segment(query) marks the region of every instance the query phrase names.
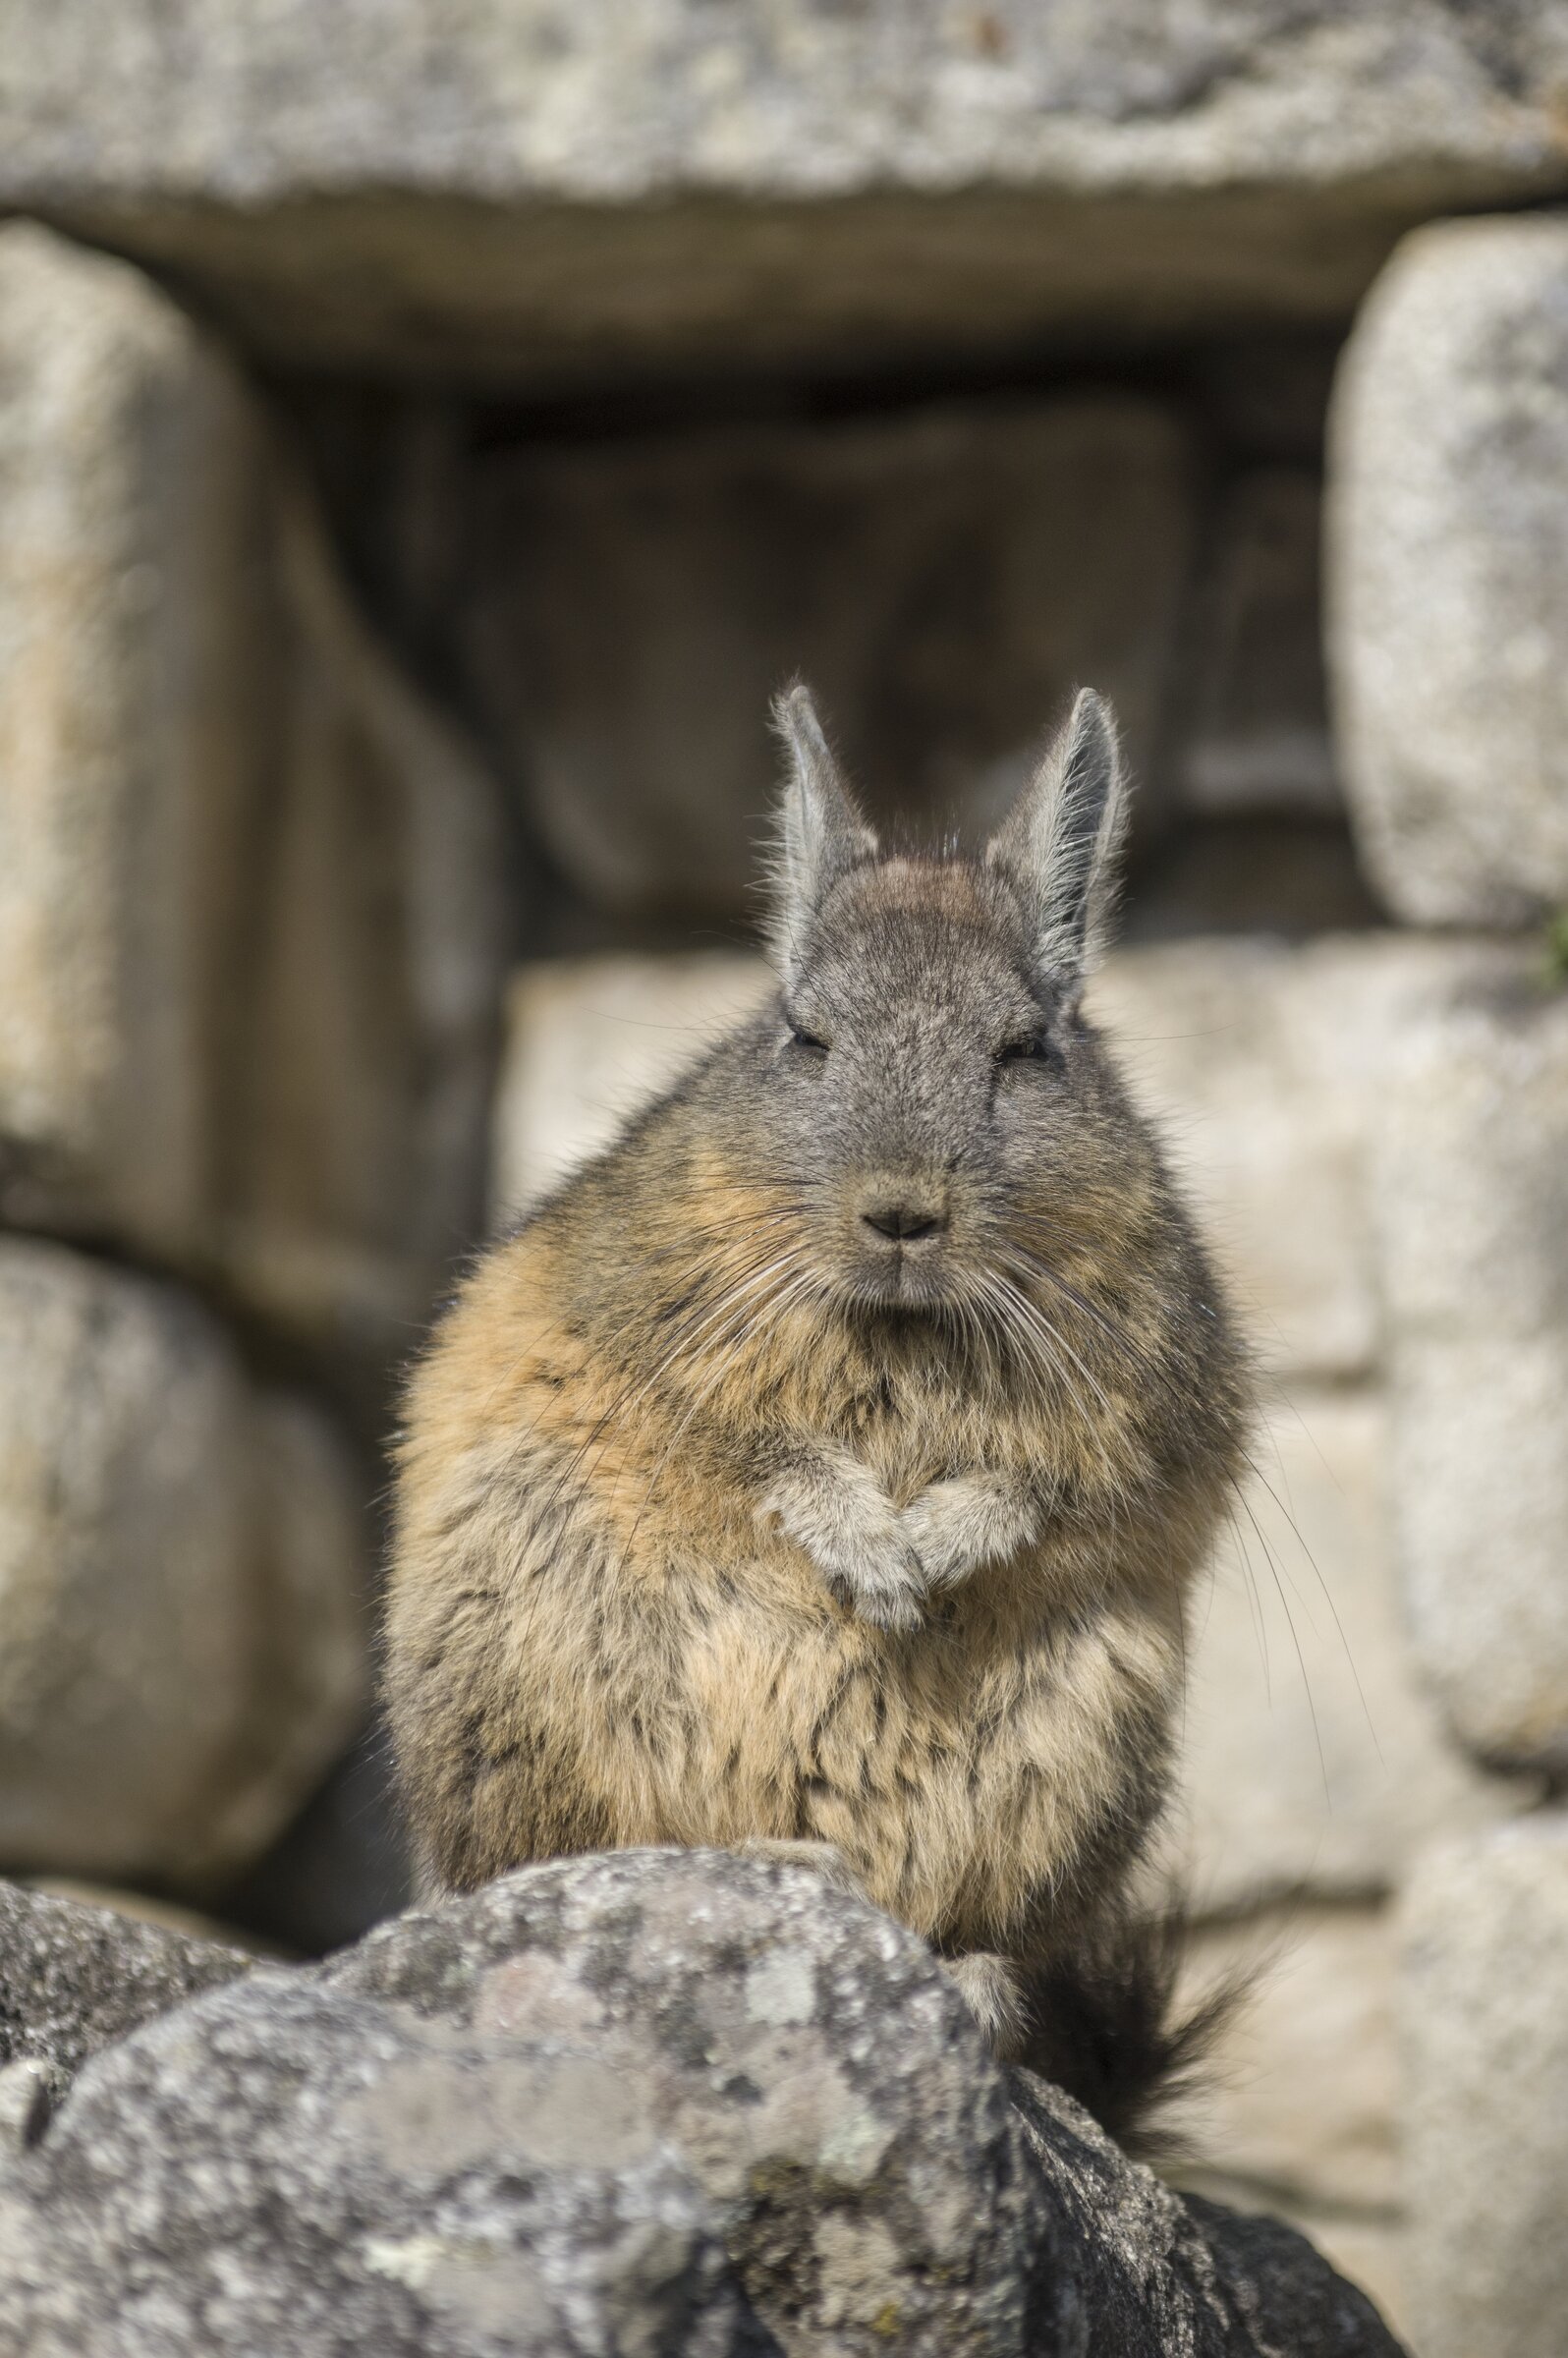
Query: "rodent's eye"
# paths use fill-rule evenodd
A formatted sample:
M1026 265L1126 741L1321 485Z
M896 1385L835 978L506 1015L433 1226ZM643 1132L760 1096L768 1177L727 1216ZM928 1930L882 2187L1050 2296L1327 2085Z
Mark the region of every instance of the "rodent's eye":
M791 1020L790 1025L790 1040L794 1046L814 1054L825 1055L828 1050L828 1042L815 1034Z
M1048 1061L1050 1056L1049 1044L1042 1034L1037 1033L1025 1037L1021 1037L1004 1044L998 1052L997 1062L1002 1065Z

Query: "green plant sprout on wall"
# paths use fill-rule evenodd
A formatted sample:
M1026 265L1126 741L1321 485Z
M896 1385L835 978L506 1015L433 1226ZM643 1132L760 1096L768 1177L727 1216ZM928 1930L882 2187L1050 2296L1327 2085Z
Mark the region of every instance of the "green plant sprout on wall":
M1544 973L1548 984L1557 987L1568 986L1568 908L1564 908L1547 920L1544 929Z

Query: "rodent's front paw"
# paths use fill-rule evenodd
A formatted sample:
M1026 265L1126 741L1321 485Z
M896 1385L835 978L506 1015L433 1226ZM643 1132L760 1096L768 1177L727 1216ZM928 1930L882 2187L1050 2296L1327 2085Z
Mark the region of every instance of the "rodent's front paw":
M859 1617L886 1630L912 1631L922 1626L924 1583L922 1565L914 1550L895 1533L883 1541L865 1546L852 1557L833 1565L817 1560L831 1588Z
M758 1516L776 1520L788 1536L807 1552L832 1592L861 1618L885 1629L914 1630L922 1621L923 1569L892 1501L863 1467L846 1458L791 1468L759 1503Z
M830 1887L845 1894L865 1898L864 1886L836 1845L819 1839L785 1837L748 1836L733 1844L737 1856L758 1863L805 1868L818 1875Z
M993 1475L961 1476L932 1484L904 1509L901 1520L905 1537L919 1558L926 1583L932 1587L953 1586L988 1563L1005 1559L1036 1535L1035 1508L1027 1495Z

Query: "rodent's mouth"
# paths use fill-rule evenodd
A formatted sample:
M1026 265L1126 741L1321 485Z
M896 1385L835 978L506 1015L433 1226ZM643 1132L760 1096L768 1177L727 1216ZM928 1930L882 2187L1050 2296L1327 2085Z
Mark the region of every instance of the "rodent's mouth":
M955 1290L945 1256L924 1249L913 1252L899 1252L878 1257L872 1264L862 1263L855 1273L850 1289L854 1300L874 1310L907 1314L933 1313L953 1301Z

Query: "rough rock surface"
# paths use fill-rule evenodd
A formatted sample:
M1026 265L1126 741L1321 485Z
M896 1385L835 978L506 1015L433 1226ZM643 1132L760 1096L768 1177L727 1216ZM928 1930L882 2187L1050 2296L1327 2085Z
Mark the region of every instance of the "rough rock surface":
M1405 242L1362 312L1342 365L1330 434L1329 641L1346 783L1367 867L1392 911L1414 923L1494 926L1524 924L1568 901L1568 676L1560 656L1568 629L1568 217L1552 215L1428 226Z
M666 1851L562 1863L514 1875L476 1896L399 1920L319 1970L257 1971L168 2015L85 2065L60 2111L0 2175L0 2334L39 2358L114 2348L119 2358L285 2348L310 2358L352 2347L411 2358L554 2352L635 2358L906 2351L1039 2358L1396 2358L1370 2306L1289 2230L1179 2197L1122 2159L1065 2097L990 2064L965 2009L919 1941L807 1873Z
M1568 1511L1568 989L1548 982L1534 944L1457 946L1408 1005L1379 1103L1376 1162L1383 1288L1393 1330L1396 1541L1415 1649L1459 1735L1478 1754L1506 1762L1568 1766L1568 1586L1562 1577Z
M1563 2002L1563 1960L1568 1951L1568 1819L1555 1810L1478 1839L1436 1848L1419 1864L1406 1896L1403 2017L1406 2049L1405 2168L1412 2222L1412 2331L1423 2358L1560 2358L1568 2310L1568 2242L1562 2231L1562 2188L1568 2180L1568 2011Z
M943 0L795 1L713 10L699 0L582 7L579 0L357 0L335 7L330 44L308 0L255 8L227 0L114 0L47 12L7 0L0 19L0 202L44 211L175 273L249 336L291 360L538 378L655 359L686 365L994 343L1069 321L1126 329L1260 312L1344 316L1401 228L1438 210L1513 201L1568 186L1557 102L1568 40L1560 10L1450 0L1204 0L1153 13L1140 0L1044 10L1027 0L955 8Z
M1126 2358L1399 2358L1397 2346L1363 2294L1335 2274L1306 2240L1271 2218L1239 2213L1195 2195L1180 2196L1142 2166L1131 2165L1069 2100L1027 2073L1010 2074L1010 2093L1041 2173L1041 2188L1064 2246L1078 2245L1083 2259L1054 2277L1035 2319L1027 2358L1097 2358L1101 2350Z
M116 1913L0 1881L0 2068L26 2064L40 2070L54 2098L62 2097L85 2058L200 1993L233 1980L253 1965L250 1954Z
M476 1215L501 928L495 817L487 785L371 644L337 585L312 513L284 475L260 408L230 360L138 272L17 221L0 228L0 1215L10 1224L88 1235L206 1278L291 1327L335 1344L406 1334Z
M757 845L776 798L780 755L767 722L770 696L797 671L810 680L869 815L931 830L991 822L1027 775L1044 731L1087 678L1112 699L1136 775L1157 774L1196 520L1193 458L1177 416L1151 399L1108 396L934 407L898 421L678 435L505 454L475 469L472 578L460 624L477 705L554 860L598 906L742 912L755 905ZM1146 791L1135 823L1156 815Z
M38 1241L0 1239L0 1857L9 1866L187 1885L244 1868L275 1837L351 1736L364 1711L366 1674L362 1600L366 1568L357 1477L338 1437L313 1408L252 1387L218 1323L179 1291Z
M214 1127L223 1147L209 1214L220 1274L245 1299L320 1348L379 1364L405 1355L456 1255L471 1244L481 1216L487 1113L510 921L501 790L388 660L346 595L309 504L291 480L276 485L267 560L283 618L273 690L278 700L275 765L241 818L267 843L261 874L244 865L251 836L231 835L230 902L250 930L234 1036L245 1049L210 1067Z

